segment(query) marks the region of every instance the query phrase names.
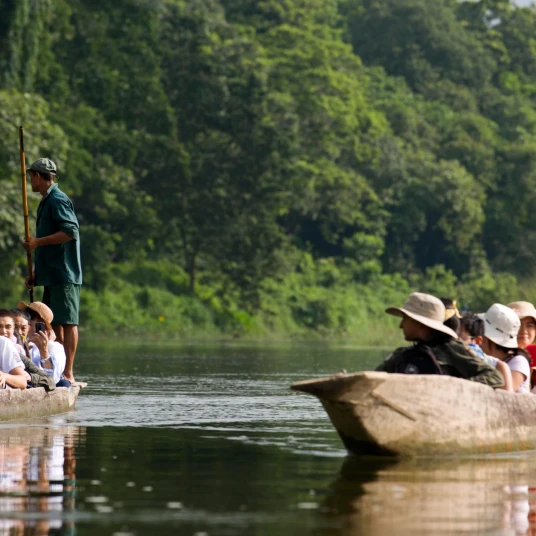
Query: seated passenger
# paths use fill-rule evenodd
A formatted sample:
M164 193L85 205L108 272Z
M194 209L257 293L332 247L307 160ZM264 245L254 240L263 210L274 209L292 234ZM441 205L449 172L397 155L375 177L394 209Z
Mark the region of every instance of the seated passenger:
M533 344L536 337L536 310L531 302L520 301L509 303L507 306L514 310L520 319L521 325L518 335L518 347L526 350L530 354L531 376L530 380L532 391L530 392L536 393L536 346Z
M12 309L11 312L13 315L14 319L15 335L18 335L23 343L24 343L28 335L30 315L27 313L18 309Z
M510 369L507 364L495 357L485 354L481 347L484 336L484 321L478 316L471 312L463 313L460 323L460 327L458 331L459 339L464 342L481 358L487 363L498 370L504 378L505 382L504 389L513 393L512 375Z
M536 337L536 310L531 303L523 301L508 303L508 307L514 311L520 320L521 324L517 337L517 346L524 349L533 344Z
M24 366L18 351L14 344L5 336L0 336L0 388L26 389L27 383L27 375L24 369Z
M66 362L66 355L63 345L55 341L55 335L51 325L53 314L50 308L42 302L34 302L28 305L21 301L17 307L30 315L30 319L29 323L30 327L28 340L31 360L36 365L41 368L48 374L54 378L55 385L58 387L69 387L71 383L62 378Z
M14 343L16 347L20 354L25 355L25 351L23 347L18 343L18 340L14 333L15 331L15 321L14 316L12 312L6 309L0 309L0 336L7 337L10 341Z
M399 348L380 365L375 370L395 373L416 374L443 374L471 380L486 384L494 388L503 387L504 381L500 374L473 353L461 342L457 340L457 335L454 331L443 324L445 317L445 307L439 299L431 295L420 293L412 293L401 308L390 308L385 311L389 314L401 317L400 327L403 331L405 340L415 342L413 346Z
M24 376L27 382L26 387L43 387L48 391L54 390L56 385L52 377L45 373L42 369L37 367L29 358L29 350L19 344L14 344L15 347L19 354L20 359L24 368ZM0 309L0 335L10 339L13 332L12 327L14 323L13 313L4 309ZM8 386L13 387L13 380L8 380ZM16 371L16 375L19 375L19 371Z
M518 333L521 323L516 313L508 307L500 304L494 304L486 311L484 319L484 336L481 347L486 354L497 358L506 363L511 370L514 393L530 393L530 374L529 355L525 350L518 347Z

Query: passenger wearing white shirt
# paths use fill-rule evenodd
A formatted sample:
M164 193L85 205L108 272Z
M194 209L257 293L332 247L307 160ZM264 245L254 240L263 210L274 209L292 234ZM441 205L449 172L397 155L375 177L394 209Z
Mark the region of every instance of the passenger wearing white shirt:
M6 336L0 336L0 388L3 389L7 386L16 389L26 389L27 383L27 373L25 372L24 365L17 349L13 343Z
M56 384L61 380L66 362L66 355L63 346L59 343L48 338L49 334L45 332L31 334L29 347L31 361L49 374L52 375Z
M55 334L51 326L51 322L53 318L53 314L49 307L41 302L34 302L26 306L25 311L30 315L28 340L30 352L30 357L33 363L52 376L57 387L69 387L71 384L62 378L66 363L66 355L63 345L55 341Z
M484 317L485 334L481 347L485 354L495 357L507 364L511 371L513 388L514 392L522 394L530 392L530 368L528 356L525 350L518 347L517 337L521 322L516 313L510 308L500 304L494 304L489 308Z

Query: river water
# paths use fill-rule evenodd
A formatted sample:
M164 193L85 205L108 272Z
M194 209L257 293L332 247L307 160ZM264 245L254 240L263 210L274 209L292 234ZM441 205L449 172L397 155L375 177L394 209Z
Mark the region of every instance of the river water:
M470 534L514 535L532 534L536 527L536 453L476 458L399 461L348 457L317 399L289 391L292 381L332 374L344 368L349 371L370 369L386 352L314 344L295 346L183 346L165 347L143 346L82 348L77 357L77 376L90 384L80 395L75 412L55 417L0 425L0 534L107 534L121 536L144 534L171 535L299 535Z

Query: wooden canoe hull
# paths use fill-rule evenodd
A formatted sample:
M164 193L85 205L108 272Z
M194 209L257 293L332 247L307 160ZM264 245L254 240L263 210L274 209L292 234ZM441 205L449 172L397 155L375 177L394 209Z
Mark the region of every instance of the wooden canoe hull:
M536 449L536 396L529 394L521 395L493 389L478 383L447 376L390 374L383 372L366 372L351 374L341 374L330 377L293 383L292 389L318 396L349 452L359 454L380 455L425 456L493 453Z
M80 390L79 386L67 388L57 388L53 391L47 393L44 388L35 388L24 390L0 390L0 421L6 421L18 419L24 419L41 417L63 413L67 412L74 408Z

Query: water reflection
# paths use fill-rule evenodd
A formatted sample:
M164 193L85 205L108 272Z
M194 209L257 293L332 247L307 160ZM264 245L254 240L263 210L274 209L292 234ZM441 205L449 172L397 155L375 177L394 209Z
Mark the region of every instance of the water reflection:
M7 429L3 429L0 434L0 535L32 534L39 535L58 531L63 534L73 532L74 523L63 520L64 513L75 511L75 496L76 468L75 449L85 438L85 429L74 427L61 427L55 428L26 426Z
M461 460L449 459L437 460L373 461L350 457L345 460L339 477L331 486L331 492L325 500L321 510L323 518L331 521L330 528L320 531L324 535L343 535L424 534L481 533L527 535L536 533L536 488L529 487L529 482L536 483L536 461L531 458L534 452L522 456Z
M230 351L150 356L128 350L125 355L102 352L81 358L81 377L91 380L72 413L47 419L0 424L0 534L155 534L162 536L205 534L212 536L264 535L371 536L398 534L445 534L536 535L536 453L460 460L375 461L344 457L340 441L317 399L288 392L290 382L355 366L356 358L365 368L375 355L338 352L313 351L308 347L294 353Z

